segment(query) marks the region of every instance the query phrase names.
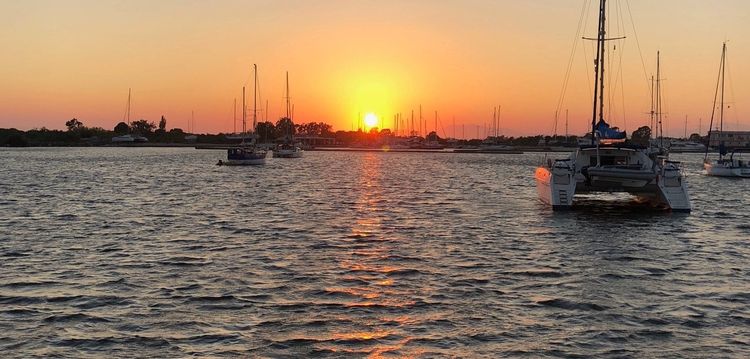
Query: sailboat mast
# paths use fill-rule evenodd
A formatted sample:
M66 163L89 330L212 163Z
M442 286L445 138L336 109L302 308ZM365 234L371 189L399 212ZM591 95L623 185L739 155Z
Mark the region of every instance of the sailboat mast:
M687 127L688 119L688 115L685 116L684 129L684 138L686 139L688 138L687 133Z
M597 44L597 53L595 61L595 75L594 94L591 135L592 136L591 145L595 144L595 137L597 114L597 108L603 108L603 75L605 28L605 10L606 0L600 0L599 18ZM601 110L598 117L602 118ZM601 106L599 102L602 102Z
M258 85L257 72L257 64L254 64L254 94L253 115L253 133L255 137L255 131L257 123L257 89Z
M654 78L652 74L651 79L651 96L650 117L650 127L653 133L654 132L656 131L654 120L655 119L654 100L655 93L654 90Z
M414 112L412 108L411 113L411 131L410 136L414 136L415 131L414 122Z
M658 131L659 144L660 148L663 148L663 138L662 115L661 93L660 90L660 53L661 52L657 51L657 62L656 85L656 111Z
M128 99L128 101L126 111L126 118L128 126L131 126L130 114L131 108L131 88L129 88Z
M233 112L233 133L237 134L236 133L236 108L237 102L235 97L234 101Z
M496 133L497 117L497 108L495 107L493 107L493 111L492 128L493 136L494 138Z
M246 131L246 101L245 86L243 86L242 91L242 112L243 110L242 117L242 142L244 142L245 135Z
M422 133L423 120L422 115L422 107L420 103L419 110L419 134L421 137Z
M497 131L496 137L498 137L498 139L502 132L501 129L501 105L498 105L497 110L497 127L498 133Z
M437 137L438 129L438 113L439 112L435 111L435 133Z
M286 94L285 98L286 102L286 117L290 119L291 119L290 114L290 104L289 89L289 85L288 70L286 73Z
M720 103L721 107L720 112L720 135L723 131L723 125L724 103L724 97L725 75L725 68L726 46L725 42L722 49L721 70L721 98Z

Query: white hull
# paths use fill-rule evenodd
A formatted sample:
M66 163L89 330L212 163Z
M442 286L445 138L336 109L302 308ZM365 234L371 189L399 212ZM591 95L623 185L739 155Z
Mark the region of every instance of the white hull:
M281 150L274 150L273 153L273 158L299 158L303 157L304 151L300 149L290 150L283 149Z
M220 161L218 165L235 166L262 165L266 164L266 158L260 158L262 159L240 160L230 160Z
M688 212L692 210L686 184L677 164L663 159L654 165L650 157L641 150L610 148L603 148L597 151L594 149L580 150L568 159L551 162L546 166L538 167L535 174L538 195L541 201L551 206L555 210L568 209L573 206L573 200L576 193L615 192L626 192L648 200L654 206L677 211ZM614 165L596 165L601 159L615 158L626 163Z
M750 167L744 167L734 166L728 163L724 164L719 163L716 161L709 163L704 163L704 169L706 170L706 174L710 176L731 177L750 178Z

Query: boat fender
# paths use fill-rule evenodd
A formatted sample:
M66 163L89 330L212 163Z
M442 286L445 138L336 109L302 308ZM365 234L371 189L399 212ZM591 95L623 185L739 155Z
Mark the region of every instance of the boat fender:
M585 166L581 168L581 174L583 174L585 178L586 182L586 184L590 186L591 184L591 180L588 172L589 166Z

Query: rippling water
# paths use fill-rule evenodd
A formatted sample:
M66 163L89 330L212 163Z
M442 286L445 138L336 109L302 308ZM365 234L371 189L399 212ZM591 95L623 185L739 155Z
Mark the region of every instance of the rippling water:
M532 172L543 155L442 154L307 152L304 159L270 159L265 167L215 167L223 153L188 149L115 148L0 149L0 349L5 356L123 357L245 356L250 357L400 357L404 356L511 357L521 356L746 357L750 354L750 181L702 177L699 155L678 155L686 164L694 211L689 215L654 212L623 199L586 198L571 212L553 213L537 201Z

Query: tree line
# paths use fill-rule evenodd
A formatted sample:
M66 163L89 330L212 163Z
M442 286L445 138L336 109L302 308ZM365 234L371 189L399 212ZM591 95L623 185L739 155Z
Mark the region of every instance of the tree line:
M114 136L129 134L135 134L146 137L152 143L181 143L194 142L222 144L236 142L227 138L226 134L202 134L191 136L178 127L167 130L167 120L163 115L157 124L141 119L130 123L120 122L110 131L99 127L86 127L82 121L74 118L65 122L66 130L52 130L44 128L25 131L14 129L0 129L0 146L20 147L25 146L69 146L110 144ZM373 144L382 143L394 137L390 129L373 128L368 131L333 131L332 125L322 122L311 122L297 125L289 118L283 117L275 123L268 121L258 123L256 128L259 142L268 143L287 141L296 136L312 137L333 139L335 143L345 146L355 144ZM451 140L459 145L478 145L488 140L494 143L515 146L576 146L578 136L549 136L537 135L513 137L499 136L494 138L465 140ZM647 145L652 135L649 126L642 126L632 133L630 141L638 144ZM449 139L441 138L433 132L425 136L425 140L447 143ZM705 143L707 139L696 133L690 136L689 140Z

